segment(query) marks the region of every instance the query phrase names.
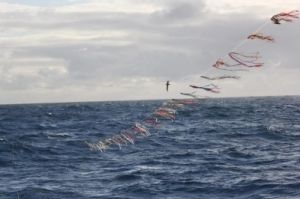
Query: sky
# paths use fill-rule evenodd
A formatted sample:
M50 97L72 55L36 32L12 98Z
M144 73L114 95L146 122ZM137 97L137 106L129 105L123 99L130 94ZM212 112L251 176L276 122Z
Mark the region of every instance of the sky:
M212 64L219 58L227 59L227 52L234 51L249 53L260 52L265 66L236 74L242 77L240 81L232 80L217 82L222 92L218 95L197 91L198 95L218 97L264 96L277 95L300 95L299 37L300 33L300 20L275 26L269 20L272 15L285 11L300 9L300 0L275 0L269 1L251 0L0 0L0 104L60 102L154 99L179 98L181 92L193 92L189 84L204 85L209 83L199 77L203 75L211 76L229 74L212 68ZM244 40L248 35L257 31L275 37L275 43ZM166 92L165 83L169 79L171 83L170 91Z

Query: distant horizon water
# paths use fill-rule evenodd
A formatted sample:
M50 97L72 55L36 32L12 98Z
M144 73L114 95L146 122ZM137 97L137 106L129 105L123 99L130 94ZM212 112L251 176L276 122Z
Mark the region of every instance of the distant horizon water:
M54 104L77 103L88 103L107 102L121 102L140 101L164 101L174 99L192 99L192 98L181 96L183 97L169 98L157 98L133 99L123 99L119 100L115 99L109 100L88 100L68 101L48 101L42 102L44 101L38 102L30 102L4 103L0 103L0 106L5 105L18 105L45 104ZM243 98L257 98L276 97L299 97L300 95L295 95L297 94L293 95L265 95L240 96L226 96L219 97L217 96L201 97L198 99L220 99Z

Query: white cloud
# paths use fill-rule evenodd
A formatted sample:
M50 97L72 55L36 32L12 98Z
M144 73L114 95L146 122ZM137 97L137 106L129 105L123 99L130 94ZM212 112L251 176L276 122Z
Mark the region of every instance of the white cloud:
M212 1L190 0L181 1L177 0L106 0L100 1L90 0L84 1L66 2L62 5L54 2L52 6L33 2L14 1L14 3L0 1L0 43L1 47L0 60L0 103L60 101L103 100L179 97L179 92L192 91L188 87L189 83L202 84L207 83L198 77L204 73L217 73L210 66L218 58L223 56L243 40L261 24L279 11L299 8L299 4L296 0L284 1L275 0L271 3L261 1L229 0ZM237 84L231 81L219 84L225 91L219 96L272 95L300 94L298 87L299 81L298 54L299 50L298 37L300 33L299 21L294 23L277 26L270 23L263 31L274 36L276 40L276 44L268 44L260 41L244 42L239 50L252 52L259 50L263 54L266 69L251 73L242 74L244 78ZM172 82L170 93L165 93L164 82L168 79ZM274 68L279 61L281 65Z
M144 3L141 1L138 3L134 3L130 1L122 0L104 0L100 1L96 0L90 0L83 3L70 5L63 6L55 9L57 12L66 13L82 13L95 12L118 13L151 13L159 9L160 9L160 7L154 4Z
M289 1L281 0L264 1L258 0L217 0L219 1L206 0L207 6L207 8L213 12L216 12L222 14L243 13L247 12L254 15L261 17L268 17L279 12L287 11L292 10L299 9L300 7L300 2L297 0L287 0Z

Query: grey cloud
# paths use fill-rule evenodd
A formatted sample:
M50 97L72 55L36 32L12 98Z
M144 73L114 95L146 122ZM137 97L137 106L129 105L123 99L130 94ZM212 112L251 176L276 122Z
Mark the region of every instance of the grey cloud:
M145 13L147 14L137 13L111 12L70 12L71 13L58 12L53 8L41 8L39 10L32 13L28 12L10 12L0 13L0 25L7 28L17 29L28 28L35 30L44 29L50 29L59 28L72 29L74 30L83 28L97 30L105 28L112 29L133 29L150 28L147 26L152 25L156 26L159 22L169 23L183 20L192 19L200 15L205 7L205 4L201 1L190 0L188 1L165 1L170 3L164 3L163 9L153 13Z
M192 19L201 15L205 7L204 3L200 1L196 2L198 3L192 2L194 3L188 2L174 2L169 5L162 10L157 12L153 13L153 18L156 23L162 23L160 22L168 23L172 22L181 21Z
M24 14L21 18L17 16L11 16L10 21L1 20L2 26L7 26L7 32L29 35L33 32L43 35L49 30L72 31L76 33L93 33L96 37L70 40L59 38L60 35L48 36L39 42L28 42L24 44L18 44L18 40L12 41L8 39L8 43L13 44L14 53L12 57L16 59L29 57L34 58L45 57L63 60L67 71L65 75L59 75L55 71L51 71L47 65L42 66L38 76L16 76L8 81L4 75L0 75L1 79L0 88L19 90L33 89L37 87L46 88L52 90L59 88L81 87L87 89L101 85L111 85L112 81L126 88L126 80L131 78L144 77L152 79L179 81L186 77L199 74L210 69L212 64L217 58L222 57L236 45L242 41L264 21L254 15L244 14L232 14L216 15L212 13L205 12L205 5L200 1L172 1L163 5L161 10L155 13L81 13L58 13L53 10L37 13L38 17ZM261 51L267 63L266 67L270 67L274 63L280 61L283 66L289 68L294 68L298 66L297 55L299 51L299 46L296 41L300 32L299 27L288 24L280 26L270 25L263 30L279 38L276 44L270 44L259 41L248 42L239 50L246 51ZM126 35L115 38L109 36L103 37L97 37L97 31L124 31ZM23 29L19 32L16 28ZM9 67L14 68L13 63ZM58 37L57 42L54 37Z
M217 21L212 21L203 25L190 25L184 26L154 28L148 27L149 32L143 33L143 29L133 34L138 40L133 39L131 45L117 46L103 45L90 42L67 45L63 43L52 46L40 46L24 48L22 52L27 52L27 56L47 56L64 59L69 63L69 77L75 81L82 80L88 81L92 79L119 78L123 76L129 76L144 75L161 77L178 78L201 71L210 66L217 57L225 54L236 42L237 38L240 39L241 35L241 31L232 31L239 27L244 27L245 33L249 31L258 22L254 20L250 20L251 16L243 16L236 20L228 19L224 19ZM83 52L78 50L86 47L89 51ZM159 37L152 37L151 33L158 33ZM147 26L147 20L143 23ZM216 53L214 49L219 49ZM187 66L190 70L185 70Z

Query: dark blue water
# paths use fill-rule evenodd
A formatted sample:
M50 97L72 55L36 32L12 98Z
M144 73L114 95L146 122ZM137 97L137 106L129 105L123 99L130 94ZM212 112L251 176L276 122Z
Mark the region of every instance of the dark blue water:
M200 198L300 198L300 97L269 97L265 98L207 99L195 106L188 106L180 110L176 122L168 121L156 129L151 129L151 136L137 140L136 144L123 147L121 151L116 147L112 147L104 153L89 150L84 141L96 141L113 135L124 129L129 128L134 122L143 120L155 109L161 105L163 101L115 102L81 103L26 105L12 105L0 106L0 199L41 199L88 198L168 198L172 199L183 198L187 199Z

